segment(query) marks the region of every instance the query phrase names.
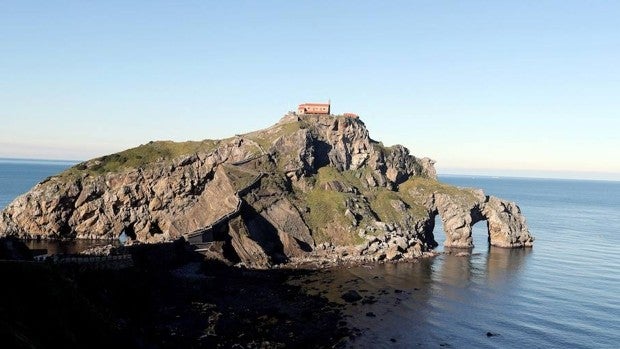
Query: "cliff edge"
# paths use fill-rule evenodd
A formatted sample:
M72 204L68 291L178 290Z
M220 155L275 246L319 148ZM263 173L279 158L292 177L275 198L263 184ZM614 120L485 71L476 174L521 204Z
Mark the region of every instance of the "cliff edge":
M118 153L83 162L58 175L48 178L10 204L0 213L0 235L24 238L91 238L114 239L123 233L132 239L143 242L169 241L184 237L210 257L257 268L265 268L276 264L309 259L331 258L365 260L391 260L416 257L436 246L433 233L435 215L440 214L446 234L445 247L472 247L472 225L481 220L487 220L490 244L508 248L532 246L533 241L524 218L517 204L486 195L480 190L454 187L437 181L432 159L412 156L408 149L399 145L388 147L370 138L368 130L359 118L346 116L288 114L276 124L266 129L221 140L206 140L199 142L153 142Z

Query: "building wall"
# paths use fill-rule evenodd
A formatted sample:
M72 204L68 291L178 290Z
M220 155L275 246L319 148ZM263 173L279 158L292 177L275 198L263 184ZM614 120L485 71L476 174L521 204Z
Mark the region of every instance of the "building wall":
M330 104L312 104L308 103L306 104L300 104L298 108L298 114L330 114Z

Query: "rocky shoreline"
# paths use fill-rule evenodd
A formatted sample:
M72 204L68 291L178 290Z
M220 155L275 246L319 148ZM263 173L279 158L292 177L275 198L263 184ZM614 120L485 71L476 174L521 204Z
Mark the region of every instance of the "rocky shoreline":
M208 258L253 269L268 269L286 263L300 264L309 263L328 264L389 261L417 258L431 252L437 244L433 235L436 215L440 215L446 236L444 247L472 248L472 225L486 220L490 245L509 248L531 247L534 242L524 218L517 204L484 194L481 190L455 187L437 181L434 160L412 156L408 149L400 145L388 147L370 138L369 131L359 118L346 116L288 114L272 127L222 140L178 143L170 142L153 142L118 153L87 161L38 184L29 192L17 198L0 213L0 236L45 239L116 239L123 236L140 243L160 243L185 239Z
M335 348L351 346L363 331L348 321L344 311L353 307L360 312L393 292L382 287L371 292L354 283L332 287L330 278L322 279L323 269L376 268L382 264L420 263L422 259L437 256L436 252L424 252L416 258L405 256L392 260L385 258L375 261L350 255L342 246L325 246L309 258L276 265L269 270L248 269L242 263L232 266L216 260L206 260L186 242L179 240L174 242L154 244L135 243L124 246L104 245L81 251L84 257L130 255L134 262L122 268L83 268L79 263L11 262L0 263L0 270L7 286L0 288L0 306L3 310L0 320L0 334L12 348L26 347L32 343L62 344L71 347L106 347L120 343L129 348L176 348L181 346L196 348L273 348L296 347ZM396 245L400 240L394 235L377 241L369 239L369 245L380 244ZM337 290L337 300L325 296L321 288ZM452 253L458 256L469 256L468 250L457 249ZM366 310L366 317L373 318L375 313ZM309 282L320 284L308 288L304 286Z
M337 305L329 303L323 297L306 295L299 287L289 285L287 281L302 271L282 270L258 271L192 262L172 269L135 269L92 271L79 271L54 267L44 263L25 264L0 263L0 268L5 286L0 289L0 334L6 347L16 348L37 347L82 347L101 348L119 345L126 348L232 348L336 347L350 339L353 335ZM40 294L40 289L57 290Z
M269 269L310 270L344 267L350 267L386 263L414 263L423 258L434 258L442 253L434 251L419 252L419 245L413 243L409 249L402 239L392 239L388 236L382 239L368 239L367 243L355 247L323 245L302 257L292 258L284 263L272 265ZM184 241L180 240L175 242L151 244L130 243L126 245L109 244L90 248L79 252L79 255L90 256L115 256L129 254L138 248L142 247L148 250L155 251L163 249L167 246L181 246L182 253L190 255L198 256L193 247ZM209 259L200 254L199 259L221 263L228 266L243 269L251 269L242 262L233 264L224 259ZM388 253L385 250L394 252Z

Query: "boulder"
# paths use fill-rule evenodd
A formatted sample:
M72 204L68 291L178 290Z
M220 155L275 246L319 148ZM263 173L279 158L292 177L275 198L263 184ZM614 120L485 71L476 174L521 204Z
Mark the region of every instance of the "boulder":
M403 237L396 237L393 241L393 242L396 246L400 252L405 252L409 246L407 242L407 239Z
M399 259L402 257L402 253L399 250L398 246L393 245L389 247L388 248L385 253L385 259L387 259L389 261L394 261Z
M362 299L363 298L357 291L353 290L348 290L341 295L341 298L345 301L349 303L356 302Z

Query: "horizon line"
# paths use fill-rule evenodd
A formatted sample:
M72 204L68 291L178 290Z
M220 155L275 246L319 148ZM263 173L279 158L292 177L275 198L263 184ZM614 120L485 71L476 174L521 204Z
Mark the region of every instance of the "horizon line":
M538 175L522 175L512 174L514 175L506 174L491 174L469 173L438 173L437 176L440 177L464 177L498 179L509 179L532 180L546 180L569 181L584 181L607 182L620 182L620 178L617 179L611 178L573 177L558 177Z
M444 171L437 171L437 176L471 176L495 178L532 179L546 179L569 180L599 181L620 182L620 173L591 171L587 172L573 171L562 171L535 169L515 169L487 168L483 169L477 168L448 168ZM76 164L88 160L78 159L53 159L35 158L13 157L0 157L0 162L33 162L56 163Z

